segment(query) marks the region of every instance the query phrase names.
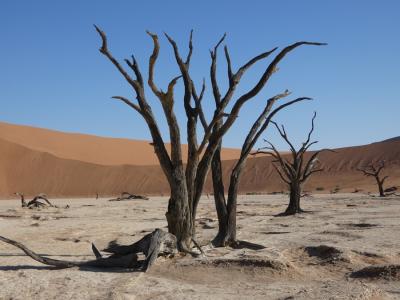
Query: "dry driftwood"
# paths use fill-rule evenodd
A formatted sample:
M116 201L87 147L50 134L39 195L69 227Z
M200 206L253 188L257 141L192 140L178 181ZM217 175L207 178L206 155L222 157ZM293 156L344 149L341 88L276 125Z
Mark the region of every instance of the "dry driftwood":
M98 249L92 243L92 250L96 258L92 260L84 261L72 261L51 259L40 255L27 248L27 247L20 243L4 237L0 236L0 240L16 247L20 249L33 259L41 263L59 268L80 267L111 268L125 268L130 269L133 271L146 271L154 262L159 255L173 255L177 253L177 241L175 236L160 229L156 229L151 233L146 235L140 240L130 245L120 245L115 242L111 242L103 251L112 254L109 256L103 257ZM138 253L142 253L146 256L144 260L138 260Z
M126 201L138 199L147 200L149 200L149 198L145 196L139 195L131 194L127 192L123 192L120 197L113 199L108 200L111 201Z

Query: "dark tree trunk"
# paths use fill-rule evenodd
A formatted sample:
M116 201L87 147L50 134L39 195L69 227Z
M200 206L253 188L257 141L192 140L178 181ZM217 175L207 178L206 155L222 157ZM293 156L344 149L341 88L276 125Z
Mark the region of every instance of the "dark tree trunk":
M227 232L225 238L226 243L230 245L234 244L237 242L236 235L236 223L237 201L237 195L238 181L239 177L235 177L237 182L234 183L233 184L231 180L230 187L228 194L228 202L227 206L228 212L228 219Z
M213 241L213 245L218 247L223 246L234 245L237 243L236 234L236 223L237 201L237 197L240 175L243 168L245 159L241 158L233 170L230 179L227 202L225 201L224 190L222 179L221 161L219 155L215 156L214 157L212 169L213 175L214 191L215 195L214 195L218 217L219 225L219 230L217 235Z
M299 98L282 105L270 112L275 102L279 99L287 96L289 94L286 90L284 93L276 95L268 100L265 108L259 116L251 128L242 146L241 154L231 173L228 192L228 198L226 203L224 192L224 186L222 180L222 173L220 151L221 146L220 144L218 150L214 155L212 163L212 173L214 192L214 196L219 224L219 230L217 235L213 241L213 245L218 247L225 246L235 246L239 244L236 238L236 223L237 197L240 178L242 172L246 164L247 158L259 137L266 129L271 119L277 112L286 107L297 102L308 99L309 98ZM216 129L220 124L217 123L215 127Z
M176 236L178 243L178 247L181 251L190 249L192 239L193 229L192 230L193 225L192 216L190 211L189 204L188 194L183 168L177 168L174 172L174 177L171 183L171 198L169 199L168 210L166 213L166 217L168 225L168 231Z
M301 190L301 185L299 184L295 184L290 185L290 195L289 204L285 212L284 211L284 215L294 215L294 214L303 212L303 211L300 206Z
M236 243L236 210L237 188L238 180L234 180L233 177L238 178L237 169L237 164L232 172L229 185L228 198L226 201L225 196L225 190L222 177L223 176L221 158L221 146L222 142L220 142L214 154L211 167L214 193L214 197L218 218L219 228L216 236L212 242L214 246L219 247L229 246ZM221 124L219 123L215 127L215 131ZM239 160L241 163L242 159Z
M224 186L222 178L221 153L221 142L214 154L212 162L212 175L214 195L215 204L218 218L218 222L219 226L217 235L212 242L214 246L225 246L225 240L228 230L228 214L225 196L224 193Z
M378 184L379 192L379 196L381 197L385 197L385 195L383 185L383 181L382 181L378 178L376 178L377 184Z

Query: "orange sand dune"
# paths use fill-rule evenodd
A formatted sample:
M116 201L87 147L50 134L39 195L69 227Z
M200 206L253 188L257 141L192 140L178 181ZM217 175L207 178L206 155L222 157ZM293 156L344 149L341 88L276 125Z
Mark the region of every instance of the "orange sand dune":
M26 147L35 150L52 154L60 158L70 159L97 164L106 165L119 165L123 164L136 165L158 165L158 160L154 153L153 147L149 143L149 141L144 141L114 138L108 138L84 134L68 133L27 126L16 125L0 122L0 138ZM222 153L223 159L238 159L241 150L225 148ZM187 147L183 145L184 156L187 152Z
M124 190L132 193L166 195L170 192L161 169L157 166L139 166L125 165L109 166L58 157L48 151L38 151L0 138L0 197L10 197L15 191L23 192L28 195L40 193L46 193L51 197L80 196L91 197L97 193L101 196L120 194ZM366 191L375 191L375 184L373 179L362 176L362 174L355 169L374 159L385 159L388 165L386 172L390 177L386 184L400 186L400 139L393 140L362 146L337 149L337 153L322 153L320 160L326 171L317 175L307 183L306 189L312 191L322 187L326 193L338 185L343 191L351 191L357 188ZM241 180L240 193L259 192L276 192L285 190L285 186L281 183L272 166L270 157L250 158ZM224 179L226 183L234 161L225 161L224 166ZM212 187L209 177L204 191L208 193L212 191Z
M346 192L353 191L357 188L366 191L376 192L375 181L373 178L364 176L356 169L363 167L371 161L381 160L385 160L387 166L382 174L390 176L386 182L385 186L398 186L400 189L400 138L389 140L368 145L335 149L336 153L328 152L323 152L319 157L321 165L325 170L320 173L316 173L305 185L305 190L314 191L318 188L324 192L329 192L337 187ZM260 157L249 159L245 170L242 176L240 188L242 192L276 192L286 190L286 186L282 183L271 163L272 157ZM225 161L224 178L228 177L234 161Z
M52 197L71 196L92 196L98 193L101 195L112 195L118 194L122 191L130 191L140 193L162 194L168 191L168 187L161 170L158 166L132 166L128 165L110 166L105 166L74 160L59 158L51 154L30 149L14 143L0 139L0 196L10 196L15 192L19 191L29 195L33 195L42 192L47 194Z

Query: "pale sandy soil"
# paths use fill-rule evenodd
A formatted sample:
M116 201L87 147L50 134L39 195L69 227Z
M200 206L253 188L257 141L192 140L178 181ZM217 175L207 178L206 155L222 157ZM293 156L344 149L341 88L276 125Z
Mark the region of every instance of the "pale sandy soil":
M189 257L169 259L160 258L148 273L134 273L116 269L105 271L75 268L58 270L37 263L12 246L0 242L0 299L400 299L400 275L375 279L357 279L350 276L351 272L374 264L400 264L400 198L381 199L355 194L337 194L333 195L319 195L304 199L303 208L312 212L290 217L273 217L285 208L287 196L279 195L240 196L238 208L238 238L267 246L262 250L237 249L204 247L207 257L194 259ZM153 197L150 201L140 200L128 202L109 202L104 199L62 199L53 201L59 206L69 204L69 209L54 208L39 210L21 209L17 200L0 201L0 235L22 242L35 251L56 258L75 260L93 258L90 247L93 241L100 249L113 239L129 244L155 228L163 228L167 225L164 216L168 199ZM206 197L200 203L198 218L198 239L203 245L215 235L217 226L213 200ZM322 248L311 248L320 245L333 246L324 252Z

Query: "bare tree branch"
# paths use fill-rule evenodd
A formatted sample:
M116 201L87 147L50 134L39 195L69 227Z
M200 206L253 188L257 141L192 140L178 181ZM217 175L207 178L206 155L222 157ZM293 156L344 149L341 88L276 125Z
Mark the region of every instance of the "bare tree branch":
M142 77L139 69L137 64L134 60L130 66L134 71L138 78L137 80L133 80L108 50L106 34L98 27L95 25L96 30L99 34L102 40L102 45L100 49L101 53L106 56L119 71L127 81L133 88L135 90L140 108L143 116L149 128L153 141L155 152L160 162L160 164L168 180L170 181L171 161L164 142L160 132L155 118L152 112L151 108L147 102L145 97Z
M288 138L288 137L285 130L284 126L282 124L282 128L279 128L278 124L276 122L272 121L271 122L276 128L280 135L285 141L289 146L292 153L294 155L296 154L296 150L295 148Z
M203 79L202 88L199 96L197 93L194 85L192 81L192 95L195 102L196 109L201 123L204 130L206 130L208 126L207 122L205 118L204 112L202 106L202 101L204 94L206 86L205 85L205 79Z
M159 47L158 36L148 31L147 30L147 34L152 38L153 42L153 50L152 54L149 59L148 81L148 84L155 95L161 100L162 100L162 93L155 84L154 81L154 69L156 61L158 57L160 46Z
M133 70L136 76L137 80L142 87L144 83L143 80L138 64L134 56L132 55L131 57L132 61L131 63L128 59L125 59L125 61L129 67Z
M121 101L125 103L132 108L138 112L139 114L143 115L143 113L141 109L138 105L133 103L133 102L126 98L122 96L114 96L110 98L115 99L116 99Z
M192 41L193 35L193 28L190 33L189 44L189 50L185 63L186 67L189 68L191 58L193 51L193 45Z
M232 69L231 61L228 48L226 44L224 47L225 56L227 64L227 68L229 83L231 85L233 85L234 75Z
M139 85L137 81L133 80L123 68L119 63L111 54L108 49L107 40L105 33L98 27L94 25L95 28L101 37L102 41L102 45L99 51L107 57L114 65L127 81L135 90L139 89Z
M221 100L221 95L219 89L219 87L217 81L216 69L218 48L222 42L223 42L226 37L226 32L221 39L220 39L216 45L213 50L210 50L211 60L212 60L210 70L210 75L212 88L216 105L220 105L219 104Z

